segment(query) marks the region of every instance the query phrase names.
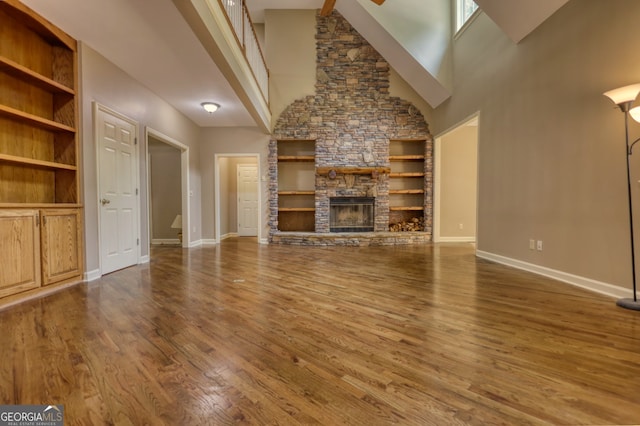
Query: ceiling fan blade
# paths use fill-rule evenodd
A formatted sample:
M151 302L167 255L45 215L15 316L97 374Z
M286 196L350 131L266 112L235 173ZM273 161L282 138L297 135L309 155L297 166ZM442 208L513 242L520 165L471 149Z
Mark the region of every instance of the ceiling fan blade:
M334 8L336 1L337 0L325 0L321 10L320 15L324 17L329 16Z
M372 1L378 5L382 5L383 4L385 0L370 0Z

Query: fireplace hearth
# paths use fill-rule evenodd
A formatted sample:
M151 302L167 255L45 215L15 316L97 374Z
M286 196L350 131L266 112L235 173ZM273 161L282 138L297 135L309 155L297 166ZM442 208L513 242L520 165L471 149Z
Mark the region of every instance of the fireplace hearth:
M330 232L370 232L374 231L375 215L375 197L330 197Z

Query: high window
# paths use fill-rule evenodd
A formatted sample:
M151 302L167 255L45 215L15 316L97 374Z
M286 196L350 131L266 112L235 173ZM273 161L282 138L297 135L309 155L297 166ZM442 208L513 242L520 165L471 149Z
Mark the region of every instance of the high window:
M456 31L459 31L478 8L477 4L472 0L456 0Z

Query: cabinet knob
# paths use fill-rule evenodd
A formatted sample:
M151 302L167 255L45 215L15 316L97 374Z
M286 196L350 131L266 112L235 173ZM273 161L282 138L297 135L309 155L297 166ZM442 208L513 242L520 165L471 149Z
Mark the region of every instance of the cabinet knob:
M110 203L110 200L103 198L102 200L101 198L101 203L103 206Z

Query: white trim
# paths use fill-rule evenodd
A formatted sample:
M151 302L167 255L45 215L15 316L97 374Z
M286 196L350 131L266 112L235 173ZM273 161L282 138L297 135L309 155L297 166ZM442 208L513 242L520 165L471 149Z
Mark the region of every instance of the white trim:
M86 271L83 275L83 281L88 282L94 281L100 279L102 275L101 274L100 269L95 269L91 271Z
M262 244L268 245L269 243L269 242L268 238L261 238L260 240L259 238L259 243Z
M440 237L438 241L438 242L443 243L474 243L476 242L476 238L472 236L462 236L460 237Z
M216 240L214 239L202 239L201 241L201 245L204 246L212 246L217 244Z
M456 29L453 37L454 41L458 39L466 30L477 18L482 12L479 6L466 21L458 28L457 28L459 24L458 19L458 3L456 0L454 3L455 12L454 15L454 29Z
M232 232L222 235L220 239L223 240L231 238L235 238L239 236L237 232Z
M200 240L191 241L188 247L186 248L191 248L198 247L202 245L202 239L198 239Z
M258 153L228 153L220 154L216 153L214 157L214 212L215 222L214 226L215 238L216 243L220 243L221 239L220 232L221 227L220 222L220 177L219 162L220 158L251 157L255 157L258 170L258 203L259 207L258 212L258 240L262 239L263 229L262 221L264 213L262 203L262 180L260 177L262 176L261 155Z
M183 220L183 238L182 247L190 247L191 233L190 210L190 199L189 164L189 147L186 145L148 126L145 129L146 150L147 154L146 160L147 178L147 209L149 230L148 232L151 237L151 215L149 203L151 194L150 187L148 144L149 135L150 136L176 148L181 151L181 191L182 201L181 212Z
M480 111L476 111L459 122L451 126L439 134L434 139L434 171L433 175L434 179L433 187L433 212L432 235L433 242L457 242L456 238L466 238L466 240L459 240L459 242L476 242L479 225L478 215L479 197L480 150L479 130L480 122ZM440 198L441 189L440 185L441 181L441 154L442 138L473 121L477 120L478 129L476 133L477 166L476 175L476 235L472 237L443 237L440 233L440 216L441 196ZM472 240L467 239L472 238Z
M139 138L139 123L131 118L112 109L94 100L92 104L93 115L92 119L93 123L93 141L96 148L96 177L97 197L96 201L99 205L100 193L101 195L100 184L100 157L101 155L100 144L98 140L98 113L103 112L131 124L134 128L135 134L135 138ZM141 219L140 186L140 143L135 144L136 159L135 164L135 185L138 190L137 199L137 233L136 237L139 242L141 238ZM100 272L102 275L102 237L101 232L102 224L101 219L102 213L102 209L98 206L98 260ZM137 258L135 264L140 263L142 245L137 243Z
M138 264L142 264L149 263L150 261L150 256L148 255L143 255L139 260Z
M434 136L434 138L441 138L465 124L473 122L475 118L479 119L477 124L479 128L480 124L480 111L478 110L459 121L441 132Z
M624 288L607 283L594 280L545 267L491 253L477 250L475 256L505 265L537 274L601 294L615 298L622 298L632 296L632 291Z

